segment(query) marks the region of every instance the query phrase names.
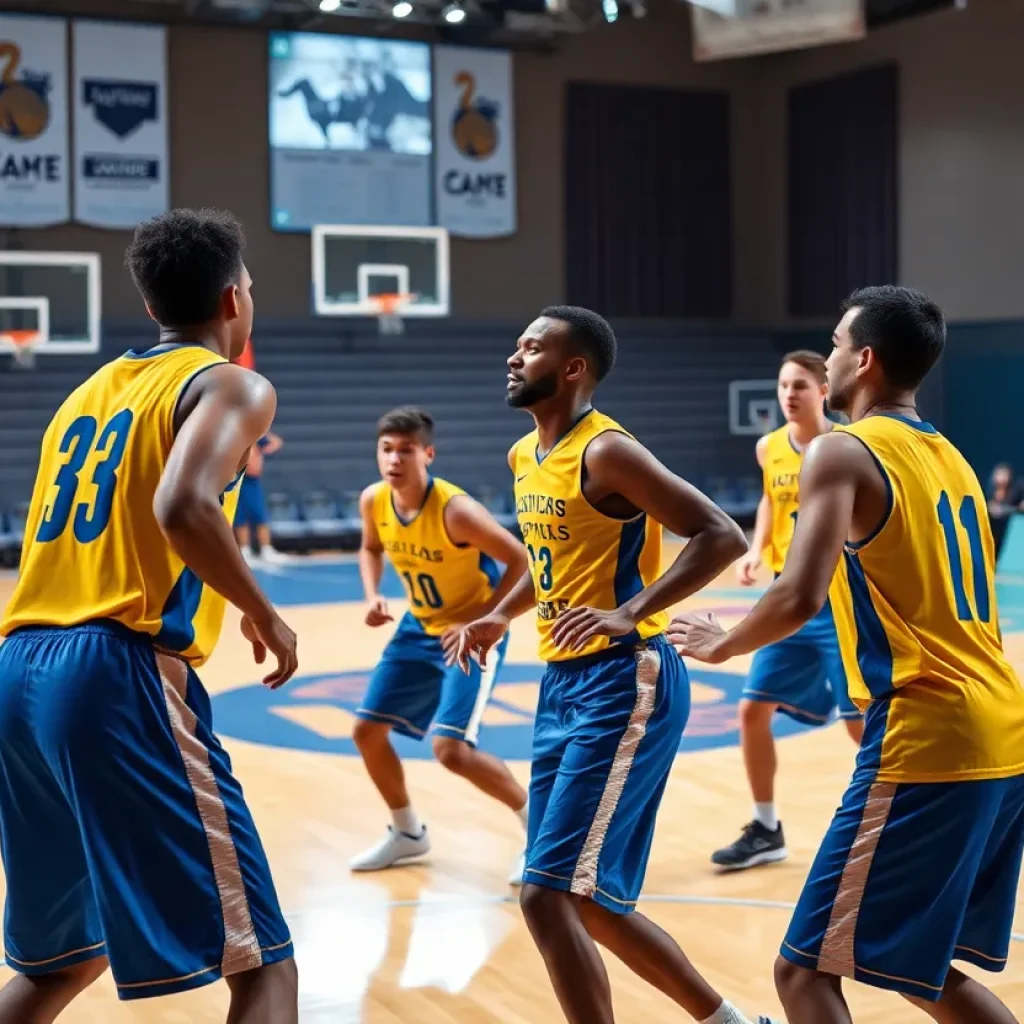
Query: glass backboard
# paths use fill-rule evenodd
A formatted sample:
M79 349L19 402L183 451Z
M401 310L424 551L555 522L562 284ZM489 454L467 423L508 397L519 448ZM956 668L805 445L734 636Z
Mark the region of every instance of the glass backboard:
M440 228L411 228L319 225L312 231L312 263L316 315L341 317L376 316L380 308L373 301L374 296L395 294L408 296L401 309L401 317L447 316L449 312L449 247L447 230Z
M42 354L77 354L98 352L100 347L100 259L98 254L12 251L0 251L0 333L8 331L41 330L45 334L36 351Z

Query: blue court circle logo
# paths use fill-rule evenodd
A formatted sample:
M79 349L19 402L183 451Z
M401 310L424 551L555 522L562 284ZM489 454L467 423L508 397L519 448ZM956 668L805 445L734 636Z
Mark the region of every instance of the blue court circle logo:
M367 686L371 670L329 673L297 678L275 692L257 683L221 693L213 698L214 723L219 734L258 744L302 751L359 756L350 734L355 723L354 713ZM544 666L538 664L504 664L484 717L480 734L480 748L506 760L530 760L532 735L537 690ZM693 691L690 717L679 749L682 754L739 745L738 707L745 676L690 666L689 670ZM431 743L392 734L396 750L403 759L432 759ZM778 737L791 735L808 728L777 714L774 729Z

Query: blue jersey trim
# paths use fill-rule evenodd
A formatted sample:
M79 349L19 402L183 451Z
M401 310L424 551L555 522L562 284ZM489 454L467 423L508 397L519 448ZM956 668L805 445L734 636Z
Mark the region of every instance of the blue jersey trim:
M394 490L389 490L389 497L393 513L401 526L407 527L411 525L417 520L424 509L433 491L434 485L434 478L428 474L428 479L425 493L419 508L408 520L404 519L398 511L394 502Z
M620 606L643 590L644 586L640 571L639 560L644 544L646 533L646 514L623 524L621 528L616 569L614 579L614 590L616 605Z
M128 349L124 354L124 358L136 360L153 358L170 352L185 348L205 348L206 346L198 342L172 342L160 343L144 349ZM211 354L216 354L211 350Z
M904 415L892 412L882 412L875 414L896 420L922 433L929 434L937 434L938 430L929 422L921 420L915 420Z
M865 684L873 698L882 697L892 692L893 658L891 647L883 625L872 602L866 577L857 555L844 552L857 636L857 658Z
M886 511L879 523L865 538L855 542L847 541L846 548L855 552L859 551L878 536L890 520L894 507L894 493L890 477L874 451L864 440L851 432L849 436L853 437L861 443L873 460L884 482L886 488L887 502Z
M194 619L199 607L203 591L204 584L189 568L185 567L177 580L168 597L161 614L161 629L154 639L154 643L175 651L184 651L191 647L195 639Z
M864 717L864 734L861 747L857 756L857 772L865 771L876 772L881 768L882 750L887 728L887 722L890 706L890 700L878 700L870 703Z
M559 444L573 432L578 425L594 411L594 407L592 406L585 410L555 442L549 450L542 455L540 454L539 442L535 450L535 460L538 465L559 446Z
M181 403L187 390L192 383L199 375L216 366L223 365L218 362L214 362L201 367L190 374L180 387L172 412L171 424L173 433L176 433L175 427Z
M498 564L492 557L481 551L479 552L479 566L480 570L487 578L492 590L496 588L502 577L502 572Z

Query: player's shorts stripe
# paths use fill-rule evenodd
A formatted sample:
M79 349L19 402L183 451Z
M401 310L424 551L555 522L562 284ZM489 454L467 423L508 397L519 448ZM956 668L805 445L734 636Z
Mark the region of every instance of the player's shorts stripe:
M897 784L875 782L868 792L860 825L849 852L818 958L820 970L853 978L855 970L855 936L857 921L873 859L889 816L897 789Z
M488 653L485 664L481 668L481 673L477 696L470 718L465 731L465 737L468 743L477 744L481 722L495 683L500 657L499 652L493 648Z
M636 701L625 730L619 742L599 804L577 862L570 886L571 893L591 897L597 889L597 873L599 857L614 813L623 791L638 748L656 704L657 685L661 667L661 651L655 648L641 647L635 652L636 666Z
M166 706L172 729L197 806L209 847L215 880L219 896L225 937L220 973L227 976L262 966L262 956L226 811L212 768L208 750L196 734L197 717L186 702L187 684L187 668L181 660L157 653L156 659L161 678Z

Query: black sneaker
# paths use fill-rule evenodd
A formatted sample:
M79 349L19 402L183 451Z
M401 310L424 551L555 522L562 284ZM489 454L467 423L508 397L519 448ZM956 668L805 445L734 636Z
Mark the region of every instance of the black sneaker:
M724 870L740 870L763 864L781 861L788 857L781 821L774 831L770 830L756 820L746 825L740 838L729 846L715 852L711 858L713 863Z

